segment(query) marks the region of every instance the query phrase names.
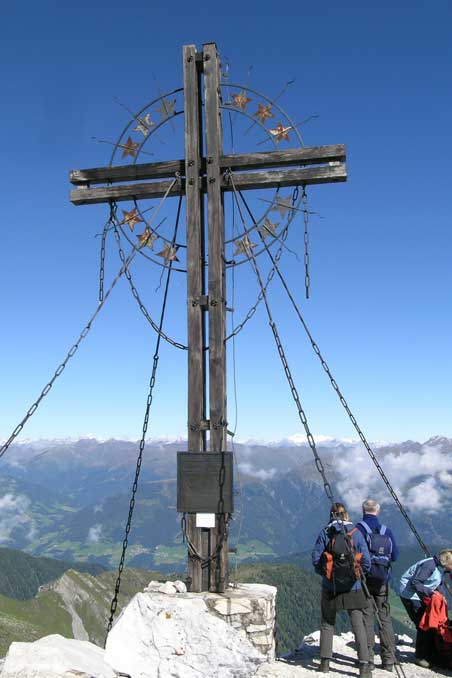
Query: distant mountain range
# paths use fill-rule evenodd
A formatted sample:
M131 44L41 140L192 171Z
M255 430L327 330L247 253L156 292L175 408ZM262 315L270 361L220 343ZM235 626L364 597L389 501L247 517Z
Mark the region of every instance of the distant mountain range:
M116 566L119 557L138 448L136 441L81 439L75 440L24 441L11 447L0 463L0 544L22 549L30 554L97 563L110 567ZM310 449L299 435L283 441L266 444L254 442L235 444L235 512L231 530L231 543L238 543L238 557L240 561L276 558L309 549L328 516L328 503ZM176 451L187 449L184 440L166 440L148 441L145 451L129 550L129 563L134 566L170 571L181 567L187 555L180 528L180 516L176 512ZM423 443L410 441L394 444L378 443L374 448L383 467L427 543L452 543L452 528L450 519L452 476L452 440L436 436ZM362 446L354 441L319 438L318 448L337 498L347 503L354 519L360 518L360 503L370 495L380 500L383 506L382 520L391 525L401 544L414 544L413 537Z

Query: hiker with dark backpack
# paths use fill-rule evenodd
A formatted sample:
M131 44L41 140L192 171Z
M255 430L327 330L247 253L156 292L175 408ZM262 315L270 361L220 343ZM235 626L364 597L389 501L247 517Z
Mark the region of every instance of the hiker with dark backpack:
M398 548L392 530L379 522L380 505L376 500L368 499L362 504L363 514L363 519L357 523L357 527L366 539L370 555L371 565L370 570L366 577L367 586L378 611L378 629L380 641L382 669L392 672L396 660L395 653L395 639L390 611L389 594L389 583L391 579L391 564L398 559ZM370 661L373 665L374 657L375 631L375 608L373 602L369 599L369 604L363 613L367 636Z
M336 613L342 610L347 610L355 638L359 663L359 678L371 678L367 637L363 619L363 610L367 605L367 600L361 585L361 571L368 572L370 568L370 558L366 542L359 530L351 524L345 505L336 502L331 508L329 524L319 533L312 554L312 561L316 572L322 576L321 607L320 671L328 673L332 652Z

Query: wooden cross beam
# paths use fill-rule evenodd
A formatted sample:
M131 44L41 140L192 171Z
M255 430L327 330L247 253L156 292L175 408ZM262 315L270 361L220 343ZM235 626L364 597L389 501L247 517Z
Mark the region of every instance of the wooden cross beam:
M246 154L222 155L219 159L219 166L222 171L250 170L234 174L234 182L237 189L241 190L339 182L346 181L345 145L330 145L326 146L299 148L280 151L262 152ZM72 190L70 196L71 202L76 205L116 202L137 199L162 197L170 187L171 181L155 181L180 174L180 178L168 195L177 196L185 194L185 160L171 161L79 170L75 170L70 173L71 183L82 188ZM201 158L202 191L206 192L206 160ZM135 180L137 183L114 186L110 185L92 189L91 185L120 183ZM231 184L221 176L221 186L223 191L232 191ZM274 170L274 168L297 168L288 170ZM139 183L144 180L155 180L145 183Z
M74 205L106 203L138 199L161 198L168 190L176 174L178 178L168 196L185 195L187 228L187 307L188 329L188 451L194 452L225 452L227 448L226 363L226 273L224 251L225 242L223 193L233 189L225 174L229 170L233 172L236 190L246 190L338 182L346 181L345 146L335 145L245 154L224 155L222 140L220 65L216 45L210 42L198 53L194 44L183 47L185 136L185 158L171 161L77 170L70 172L70 182L77 187L71 191L70 198ZM202 556L202 562L189 551L188 570L191 591L212 590L222 592L227 584L227 564L228 544L225 527L229 515L222 513L215 516L215 529L197 528L195 514L187 516L187 535L193 548ZM209 394L206 387L208 373L209 377ZM210 433L209 444L206 438L206 430ZM205 193L207 197L207 210L204 205Z

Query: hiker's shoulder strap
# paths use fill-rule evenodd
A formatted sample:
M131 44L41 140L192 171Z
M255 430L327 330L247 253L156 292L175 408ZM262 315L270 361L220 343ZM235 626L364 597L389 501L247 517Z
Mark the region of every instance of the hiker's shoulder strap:
M382 535L386 534L387 530L387 527L386 526L382 524L380 527L380 534Z
M358 524L359 525L363 526L367 534L371 535L372 533L372 531L368 524L363 520L361 521L359 521Z

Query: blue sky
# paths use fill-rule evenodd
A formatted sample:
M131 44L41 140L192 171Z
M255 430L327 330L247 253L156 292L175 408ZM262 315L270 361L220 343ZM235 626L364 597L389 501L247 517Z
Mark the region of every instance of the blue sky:
M37 4L18 2L2 7L0 44L3 94L1 136L2 233L0 370L2 375L0 438L6 438L43 387L97 304L100 231L108 215L106 206L73 207L68 200L68 170L108 164L111 149L91 137L115 141L129 116L114 98L136 111L162 92L181 86L181 45L214 41L230 63L230 79L274 96L289 79L296 79L279 102L296 122L317 114L303 129L305 145L347 144L349 182L308 189L310 208L322 215L311 223L311 300L304 301L303 265L287 252L281 263L313 334L369 439L425 439L434 434L451 435L451 285L450 172L451 142L452 5L447 1L400 3L322 2L196 3L196 15L190 3L135 2L130 7L116 1L67 3L43 1ZM23 433L27 438L88 434L139 437L155 339L136 307L124 280L113 293L85 342ZM238 408L237 434L241 438L276 439L302 430L278 360L263 308L235 341ZM273 285L269 296L312 429L316 434L356 437L277 283ZM163 345L149 435L184 435L186 422L186 354ZM184 278L180 273L172 293L168 328L178 340L185 340ZM161 295L155 292L160 272L140 260L136 269L137 281L153 314L157 317ZM252 273L241 266L236 281L237 320L258 293ZM184 155L177 130L155 146L155 159ZM294 220L289 244L302 255L301 220ZM108 242L107 279L120 267L112 241ZM229 355L229 421L234 425L235 413ZM170 229L174 204L165 216Z

